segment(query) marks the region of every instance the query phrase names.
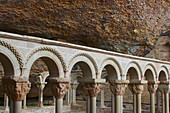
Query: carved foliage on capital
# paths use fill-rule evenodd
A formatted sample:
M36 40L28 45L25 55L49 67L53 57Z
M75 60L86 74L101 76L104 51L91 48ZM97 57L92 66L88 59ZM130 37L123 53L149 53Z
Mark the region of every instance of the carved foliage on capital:
M129 87L130 91L134 94L134 93L137 94L142 94L143 90L144 90L144 86L139 84L130 84Z
M127 84L110 84L110 89L113 94L118 95L124 95L125 91L127 87Z
M83 90L87 96L96 97L102 88L102 85L98 83L84 83L83 86Z
M69 89L69 82L65 83L61 82L56 82L58 83L50 83L51 90L53 94L56 98L63 98L65 94L66 94L68 89Z
M156 93L157 89L158 89L158 85L156 84L148 84L148 91L151 93Z
M23 100L25 95L28 93L31 88L31 83L28 81L22 80L24 79L19 79L17 80L13 78L8 78L10 77L3 79L2 78L3 87L4 91L8 96L10 100L14 100L21 101Z

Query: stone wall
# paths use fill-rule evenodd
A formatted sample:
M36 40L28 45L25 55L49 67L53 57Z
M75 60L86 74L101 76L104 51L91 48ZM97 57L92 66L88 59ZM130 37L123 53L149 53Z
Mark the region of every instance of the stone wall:
M165 61L170 61L170 37L168 36L162 36L162 38L161 36L155 46L155 47L150 53L145 56L146 57L153 58Z

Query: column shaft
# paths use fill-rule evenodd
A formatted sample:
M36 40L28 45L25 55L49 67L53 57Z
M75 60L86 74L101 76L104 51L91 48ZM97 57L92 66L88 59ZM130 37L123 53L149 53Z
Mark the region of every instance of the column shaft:
M136 94L136 113L141 113L141 94Z
M96 97L90 97L90 113L96 113Z
M25 110L26 106L26 94L24 97L22 109L23 107Z
M163 91L161 94L162 94L162 113L165 113L165 99Z
M155 113L155 94L154 93L150 93L150 113Z
M165 104L165 113L169 113L169 93L165 93L164 95L165 101L164 100Z
M160 98L160 94L158 89L156 93L157 97L157 111L160 111L161 104L160 106L161 103Z
M13 113L13 100L10 100L10 113Z
M121 105L121 96L119 95L115 95L115 113L121 113L121 108L122 110Z
M73 88L72 91L72 103L73 105L76 104L76 89Z
M66 94L66 104L69 105L70 103L70 97L69 99L70 95L70 88Z
M56 102L55 107L56 105L55 110L56 112L54 113L62 113L63 109L63 98L62 98L57 99L56 97Z
M22 113L22 101L13 101L13 113Z
M4 98L4 110L7 110L8 108L8 97L5 93Z
M114 94L112 94L111 99L111 113L115 113L115 98Z
M102 88L101 93L100 103L101 105L99 106L104 107L105 107L104 102L104 90Z
M133 94L133 113L136 113L136 94Z
M39 89L39 98L38 107L43 107L43 90L41 89Z
M121 104L120 109L121 107L121 113L123 113L123 96L121 94Z
M90 96L86 96L86 113L90 113Z

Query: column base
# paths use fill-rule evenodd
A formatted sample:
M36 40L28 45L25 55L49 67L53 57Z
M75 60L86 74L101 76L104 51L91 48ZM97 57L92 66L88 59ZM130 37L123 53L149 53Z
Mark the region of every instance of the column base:
M26 109L27 109L27 106L24 106L21 108Z
M9 109L9 107L4 108L5 111L8 111Z
M108 107L104 105L100 105L99 108L108 108Z

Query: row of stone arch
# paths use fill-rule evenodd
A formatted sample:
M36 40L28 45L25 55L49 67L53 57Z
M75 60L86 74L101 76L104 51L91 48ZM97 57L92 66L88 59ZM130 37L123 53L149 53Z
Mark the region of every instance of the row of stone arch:
M90 109L89 113L96 113L96 104L95 106L96 95L100 92L101 84L105 82L105 80L101 78L101 76L103 69L106 69L109 77L108 79L113 81L113 84L111 81L110 83L112 87L112 92L118 95L123 95L125 87L128 83L127 78L128 75L131 84L133 82L132 88L133 92L140 87L141 82L143 86L143 81L146 77L146 80L158 81L162 81L162 83L169 84L169 71L167 67L163 64L158 67L151 63L147 63L143 69L140 64L136 60L131 60L123 69L119 61L114 57L109 57L105 58L98 64L97 60L90 54L82 52L78 52L70 56L66 59L61 53L60 51L55 48L43 46L38 48L33 49L31 52L25 52L26 56L24 59L22 54L17 48L1 40L0 45L0 61L3 67L5 76L2 80L3 87L5 88L5 92L9 97L13 101L11 110L14 113L20 113L21 111L18 104L16 104L16 100L20 102L24 98L23 96L28 93L31 87L28 79L32 65L36 60L41 59L47 66L49 71L51 88L53 94L56 98L56 113L62 113L62 101L63 97L66 93L69 86L71 70L75 65L79 65L83 75L83 79L82 81L83 85L86 95L90 95ZM117 109L118 111L115 113L119 113L121 109L120 105ZM119 102L119 98L117 98L116 102ZM142 107L137 107L140 108Z
M168 69L166 66L162 65L159 67L158 72L155 65L150 63L146 64L144 68L141 68L140 64L136 61L132 61L128 63L125 69L122 68L118 61L114 58L110 57L103 59L103 60L99 65L96 61L92 56L86 53L77 53L71 56L67 64L62 55L61 55L59 51L54 48L48 47L41 47L33 49L32 51L28 53L27 57L23 61L22 55L16 48L7 43L6 44L6 45L10 45L10 47L2 45L1 43L1 60L2 64L5 70L6 68L4 67L10 67L5 73L5 75L11 75L20 76L24 75L25 76L29 76L29 73L33 63L38 59L40 58L45 62L49 69L50 73L50 75L55 76L57 75L55 74L56 70L57 70L59 74L57 76L62 78L65 77L69 77L71 71L73 66L77 63L79 63L82 70L82 71L85 70L83 74L84 74L84 77L91 78L96 78L100 79L101 77L101 73L104 67L106 67L110 76L116 76L115 78L119 80L122 79L126 79L127 72L131 69L133 68L133 72L135 70L137 74L137 76L131 76L132 79L136 79L141 80L143 76L144 77L145 73L149 74L148 79L161 80L168 80L169 74Z

